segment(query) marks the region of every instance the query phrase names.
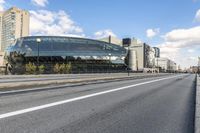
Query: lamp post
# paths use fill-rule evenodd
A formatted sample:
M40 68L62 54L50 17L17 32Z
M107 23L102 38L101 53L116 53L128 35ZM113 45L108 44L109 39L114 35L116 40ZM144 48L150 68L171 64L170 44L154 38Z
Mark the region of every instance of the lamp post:
M109 73L111 73L111 53L107 54L109 55Z
M41 43L41 39L39 38L36 39L37 45L37 71L39 74L39 44Z
M131 55L130 50L130 43L128 46L128 66L127 71L128 69L127 73L128 71L128 76L130 76L130 69L129 65L131 64L129 64L130 58L130 53Z

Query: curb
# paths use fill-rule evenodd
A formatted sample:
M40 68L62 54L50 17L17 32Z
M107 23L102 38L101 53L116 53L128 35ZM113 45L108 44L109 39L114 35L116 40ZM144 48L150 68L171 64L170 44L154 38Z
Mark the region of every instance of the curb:
M196 98L195 113L195 133L200 133L200 78L197 74L196 78L197 82L196 80Z

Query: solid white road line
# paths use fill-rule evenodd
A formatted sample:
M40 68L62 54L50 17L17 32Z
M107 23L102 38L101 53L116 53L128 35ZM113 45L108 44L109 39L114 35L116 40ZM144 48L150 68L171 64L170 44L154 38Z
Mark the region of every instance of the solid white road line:
M132 85L127 86L114 89L101 92L91 94L87 95L74 98L61 101L51 103L43 105L38 106L25 109L15 111L3 114L0 114L0 119L2 119L18 115L39 110L48 108L64 104L80 100L88 98L97 96L109 93L118 91L123 90L134 87L143 85L152 83L160 81L174 78L179 77L184 75L178 75L180 76L176 76L164 78L154 80L145 82Z

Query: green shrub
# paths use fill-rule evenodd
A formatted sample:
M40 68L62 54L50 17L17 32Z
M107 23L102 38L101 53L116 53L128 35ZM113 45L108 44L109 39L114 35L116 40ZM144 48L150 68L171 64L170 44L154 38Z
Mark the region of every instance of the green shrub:
M66 64L66 73L71 73L72 67L71 63L67 63L69 64Z
M43 74L45 71L45 66L44 65L40 65L39 68L39 74Z
M58 63L55 64L53 69L54 73L60 73L60 68Z
M54 73L65 74L71 73L72 66L71 63L66 64L62 63L64 64L57 64L59 63L55 64L53 69Z
M36 70L37 66L33 63L29 62L29 63L25 65L26 73L29 74L36 74Z
M64 64L60 64L59 69L60 72L58 73L63 74L65 73L65 64L63 63Z

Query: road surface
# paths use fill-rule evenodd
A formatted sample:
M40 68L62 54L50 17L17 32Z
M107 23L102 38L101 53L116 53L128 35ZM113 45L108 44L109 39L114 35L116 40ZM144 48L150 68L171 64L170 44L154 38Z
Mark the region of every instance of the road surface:
M174 75L172 76L158 77L143 79L113 82L80 86L35 92L17 94L5 95L0 96L0 133L194 133L195 87L195 75Z

